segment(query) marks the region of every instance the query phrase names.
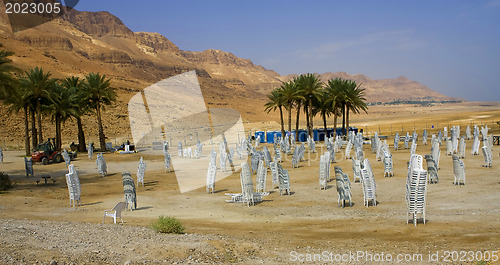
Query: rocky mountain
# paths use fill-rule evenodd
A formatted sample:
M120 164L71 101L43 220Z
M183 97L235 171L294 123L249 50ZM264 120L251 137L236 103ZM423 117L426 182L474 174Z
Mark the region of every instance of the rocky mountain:
M52 21L33 28L13 33L4 10L0 10L0 41L6 49L14 52L13 62L24 71L37 66L51 72L53 77L64 78L72 75L82 77L91 72L99 72L112 79L112 86L117 88L119 97L117 103L106 110L105 128L110 135L126 135L130 133L127 112L127 103L133 95L150 85L166 78L188 71L195 70L197 74L207 106L235 108L248 121L258 121L262 119L263 109L267 93L289 78L255 64L250 59L242 59L231 53L212 49L199 52L182 50L164 36L157 33L133 32L118 18L107 12L81 12L74 10L63 16ZM372 80L362 75L351 76L344 73L326 73L321 76L325 80L335 76L358 79L367 89L367 97L369 101L388 101L399 98L408 98L410 94L412 99L428 97L442 99L446 97L429 89L418 83L402 77L396 79ZM0 126L5 129L0 130L0 138L7 137L13 139L12 135L17 129L6 124L21 124L21 117L6 115L6 107L0 107L0 115L7 118L0 122ZM87 130L88 134L95 134L96 129L94 117L86 117ZM64 126L68 138L74 139L74 129Z
M331 79L338 78L353 80L360 84L365 91L367 101L372 103L379 102L405 101L409 100L422 101L428 101L432 100L437 101L463 101L463 99L449 97L435 91L418 82L411 80L403 76L391 79L383 79L375 80L363 74L356 74L352 75L344 72L333 73L329 72L327 73L320 74L321 81L326 82ZM283 76L281 78L284 82L297 76L295 73L291 75Z

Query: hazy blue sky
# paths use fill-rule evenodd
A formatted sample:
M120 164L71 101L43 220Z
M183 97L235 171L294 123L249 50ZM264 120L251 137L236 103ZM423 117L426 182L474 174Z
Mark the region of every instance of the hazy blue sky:
M375 79L392 78L404 75L446 95L461 97L471 101L500 101L500 0L484 1L386 1L382 0L350 1L206 1L170 1L108 0L104 1L84 0L75 7L79 11L108 11L117 16L133 31L159 32L184 50L201 51L208 49L217 49L231 52L239 57L251 59L255 63L283 74L314 72L319 73L344 71L352 74L361 73Z

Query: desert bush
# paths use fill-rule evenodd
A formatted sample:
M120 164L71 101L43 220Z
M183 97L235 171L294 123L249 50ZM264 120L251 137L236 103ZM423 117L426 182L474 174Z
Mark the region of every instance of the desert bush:
M10 188L12 187L9 175L3 172L0 172L0 191L5 191Z
M179 234L184 233L184 228L182 224L179 220L174 217L170 217L160 216L157 220L152 223L152 229L160 233L175 233Z

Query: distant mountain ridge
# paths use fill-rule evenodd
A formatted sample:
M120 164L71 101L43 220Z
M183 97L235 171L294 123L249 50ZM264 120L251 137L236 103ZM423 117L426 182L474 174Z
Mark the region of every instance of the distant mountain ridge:
M187 70L196 70L201 77L209 78L211 85L207 90L217 91L223 87L243 96L248 94L261 99L283 80L287 80L294 75L281 76L276 72L254 64L251 60L240 58L231 53L213 49L197 52L182 50L160 33L133 32L117 17L105 11L99 12L82 12L74 10L59 19L32 29L15 34L9 33L5 15L2 16L2 27L0 27L0 35L33 47L45 54L44 60L20 60L20 64L31 67L40 64L48 64L53 73L70 74L76 75L85 73L85 71L73 71L75 61L66 57L73 57L84 62L92 61L107 69L99 70L105 73L112 69L112 76L121 75L117 78L125 83L152 83ZM437 100L455 100L430 89L419 83L402 77L394 79L373 80L361 74L351 75L343 72L320 74L323 81L337 77L355 80L366 88L366 97L369 102L381 101L430 99ZM7 48L11 47L18 55L27 53L14 43L4 41ZM53 67L53 57L62 67ZM122 74L113 70L117 67L124 69ZM65 50L66 54L60 55Z
M361 87L365 89L366 98L368 102L383 102L406 101L412 100L415 101L464 101L463 99L450 97L444 95L429 88L424 85L409 79L403 76L391 79L380 79L376 80L362 74L358 74L352 75L345 72L338 72L334 73L328 72L319 75L321 80L326 83L329 79L339 78L356 81ZM282 81L287 81L292 79L298 75L296 74L281 76Z
M264 105L267 100L266 95L274 88L280 86L283 80L288 80L291 76L281 76L276 72L254 64L251 60L238 57L232 53L211 49L203 51L183 51L167 38L158 33L140 32L133 32L117 17L107 12L82 12L74 10L59 18L36 27L15 33L11 29L3 5L0 5L0 41L5 49L15 52L12 61L24 71L37 66L52 73L54 78L62 78L74 75L81 77L92 72L99 72L111 78L113 87L117 88L119 97L117 104L105 110L108 114L105 121L111 134L122 134L130 131L126 114L128 101L134 94L152 84L172 76L192 70L196 71L207 106L232 108L238 110L244 119L255 121L261 120L264 114ZM411 100L425 99L444 100L452 99L434 91L416 82L402 77L394 79L373 80L363 75L351 75L344 73L325 73L320 77L324 81L336 77L353 79L363 84L368 102L388 102L396 99ZM15 129L7 124L20 123L17 116L8 116L0 126L7 128L0 137L8 137ZM0 115L5 113L4 107L0 107ZM96 128L90 127L89 134ZM74 130L67 130L70 135ZM89 123L95 122L89 118Z

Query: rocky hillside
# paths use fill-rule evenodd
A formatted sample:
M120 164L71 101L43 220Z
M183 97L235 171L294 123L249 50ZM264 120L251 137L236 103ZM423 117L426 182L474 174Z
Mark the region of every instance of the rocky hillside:
M106 110L105 128L108 135L129 137L130 132L127 111L127 103L133 95L150 85L166 78L188 71L195 70L208 106L234 108L240 112L245 120L254 121L262 120L263 106L266 100L266 94L289 76L280 77L278 73L255 64L250 59L242 59L231 53L212 49L199 52L182 50L164 36L157 33L133 32L118 18L107 12L81 12L74 10L64 16L36 27L15 33L11 29L5 12L0 12L0 41L5 48L14 52L13 61L23 71L37 66L49 71L58 79L73 75L82 77L91 72L99 72L111 78L113 86L118 90L119 98L117 103ZM331 74L327 72L322 78L326 80L336 75L351 77L362 82L367 89L367 97L369 101L387 101L400 98L421 98L427 96L437 99L447 98L416 82L401 78L390 80L371 80L363 75L349 76L344 73ZM0 114L6 118L0 121L0 127L9 129L0 129L0 138L15 142L21 142L18 131L23 131L8 124L23 124L19 115L6 115L6 107L0 107ZM85 118L86 131L91 135L96 135L97 128L94 116ZM62 132L67 139L75 139L73 126L70 120ZM47 135L53 134L51 124L47 118Z

